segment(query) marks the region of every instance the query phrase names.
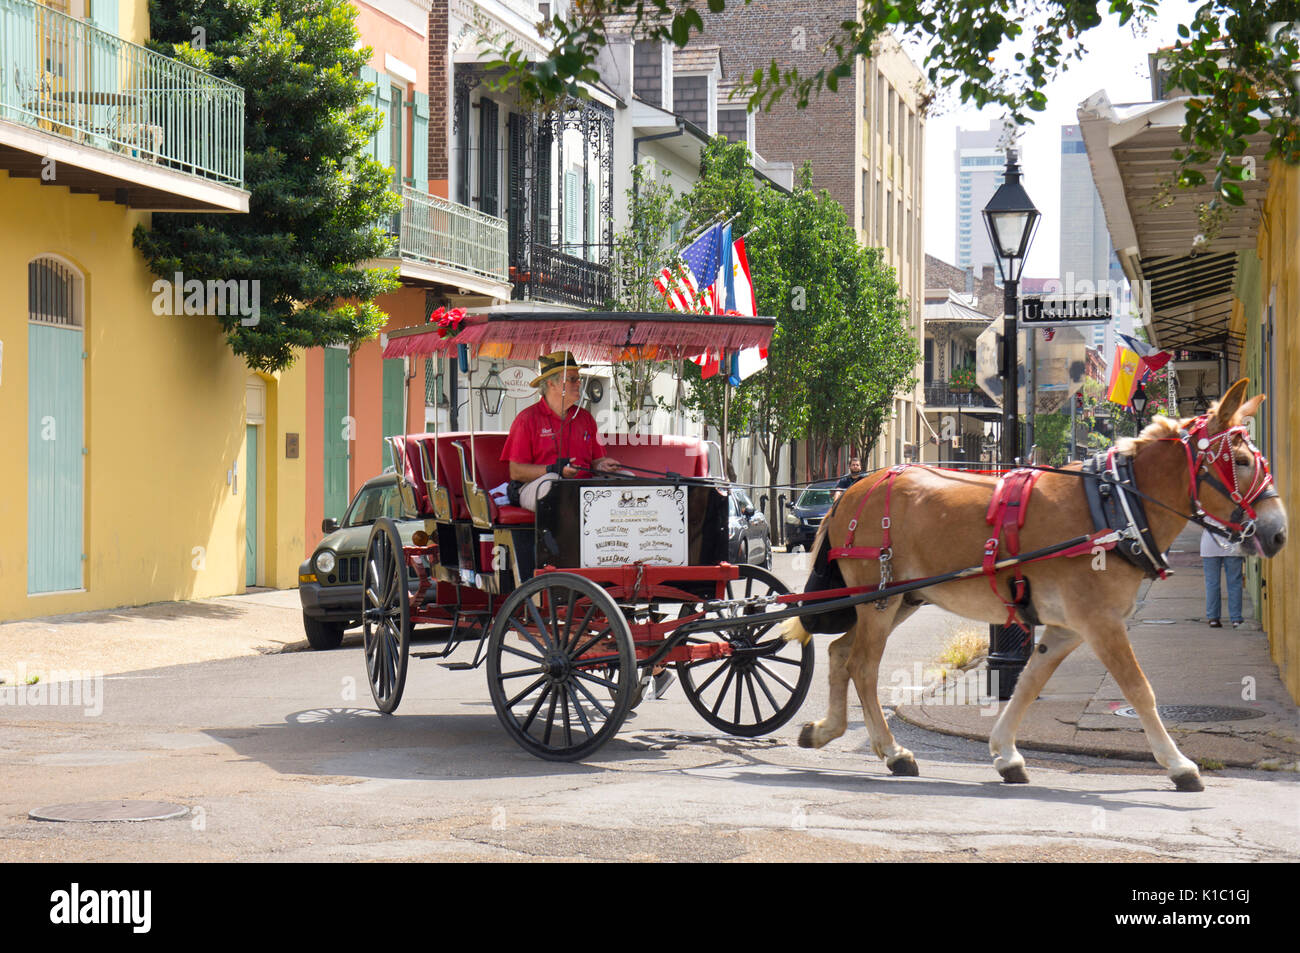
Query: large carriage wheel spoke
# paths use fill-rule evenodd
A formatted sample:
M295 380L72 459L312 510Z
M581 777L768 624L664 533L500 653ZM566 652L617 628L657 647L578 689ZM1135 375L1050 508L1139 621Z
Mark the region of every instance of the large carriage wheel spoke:
M749 673L753 683L756 682L775 712L779 710L781 706L777 702L760 674L761 665L758 665ZM793 692L793 689L786 685L787 690ZM781 681L778 677L777 682Z
M600 700L587 689L585 685L575 680L571 683L572 687L582 692L604 719L609 719L611 713L605 709Z
M712 710L712 714L716 716L724 700L726 699L728 687L731 683L735 674L735 668L729 665L726 670L727 676L720 690Z
M504 672L498 676L498 681L503 681L518 678L544 674L544 670L540 665L532 668L522 669L509 672Z
M564 735L564 742L566 747L571 747L573 743L570 714L569 709L569 693L566 691L560 694L563 719Z
M521 723L521 727L525 732L528 731L540 708L551 692L551 685L546 685L534 704L524 721ZM506 706L508 708L513 706Z
M588 631L592 618L596 611L596 607L594 603L588 606L582 621L574 628L571 617L563 646L564 650L569 653L571 659L578 657L579 653L570 651L578 640Z
M599 685L608 689L618 690L618 683L596 675L588 671L578 670L574 670L573 674L576 678Z
M532 693L536 689L545 683L545 677L539 677L532 682L528 687L506 702L506 707L512 709L521 701ZM503 675L499 677L499 681L503 681L511 676Z
M503 645L502 651L540 664L544 661L543 657L530 654L520 649L510 645Z
M571 652L569 656L570 660L575 661L581 658L592 646L606 638L611 630L610 626L606 625L580 647ZM583 659L584 663L588 660Z
M555 640L552 635L552 631L542 617L541 614L530 598L524 604L528 613L532 618L539 632L546 642L548 648L553 648L555 645Z
M520 621L511 617L508 621L509 626L520 634L544 657L546 653L546 649L534 638L532 634ZM503 643L503 650L508 651L515 651L515 650ZM540 661L540 657L536 660Z
M570 684L566 686L569 697L587 736L590 737L595 735L573 685Z
M771 678L778 683L790 693L794 693L797 689L788 683L776 673L770 670L764 665L762 660L756 660L755 667L764 672Z
M730 673L733 669L729 658L714 660L723 663L695 690L701 695L718 677L724 673Z
M551 742L551 738L554 722L554 718L558 693L553 691L550 694L550 700L545 722L545 727L542 741L545 745L549 746Z
M761 720L761 715L752 672L746 672L744 676L744 680L747 687L750 700L756 721Z

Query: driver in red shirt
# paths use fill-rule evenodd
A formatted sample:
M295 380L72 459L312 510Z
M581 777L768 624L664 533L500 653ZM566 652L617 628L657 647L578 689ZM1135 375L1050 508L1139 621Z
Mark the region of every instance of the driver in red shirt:
M598 434L596 422L589 412L577 406L581 391L580 366L568 351L542 355L538 375L530 384L539 390L541 399L517 415L511 427L500 458L509 464L509 494L512 503L535 512L538 500L550 490L550 482L560 477L571 478L589 475L594 472L612 472L619 468L617 461L608 456Z

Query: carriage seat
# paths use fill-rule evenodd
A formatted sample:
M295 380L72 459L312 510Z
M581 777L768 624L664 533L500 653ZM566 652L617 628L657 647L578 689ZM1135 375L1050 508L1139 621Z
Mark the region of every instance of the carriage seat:
M707 445L702 438L682 436L613 433L600 435L608 454L621 463L644 470L673 473L688 477L705 477L709 476ZM654 479L651 475L632 470L633 475Z

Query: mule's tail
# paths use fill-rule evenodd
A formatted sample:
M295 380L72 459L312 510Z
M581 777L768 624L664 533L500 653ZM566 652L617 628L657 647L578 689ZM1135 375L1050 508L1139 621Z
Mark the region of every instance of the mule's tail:
M787 621L783 627L781 636L784 641L797 641L804 645L808 644L812 637L812 633L804 626L801 617L795 616ZM826 539L831 516L834 511L833 506L823 519L808 551L815 561L822 546L826 544Z

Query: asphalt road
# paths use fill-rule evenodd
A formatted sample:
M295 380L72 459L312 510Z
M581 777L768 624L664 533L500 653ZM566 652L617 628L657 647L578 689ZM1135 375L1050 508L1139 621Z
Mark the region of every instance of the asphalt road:
M818 640L818 674L800 716L770 738L733 739L705 725L677 688L634 711L619 735L585 764L547 764L523 752L505 734L488 699L484 671L450 671L430 660L413 660L402 707L393 717L374 712L359 648L239 658L107 677L99 715L73 705L0 706L0 860L500 860L881 860L1294 861L1300 858L1295 777L1243 771L1216 772L1200 795L1178 794L1155 765L1028 754L1031 785L1002 785L981 745L893 724L900 740L917 754L921 778L894 778L872 754L855 704L848 734L818 752L795 747L799 724L825 710L825 642ZM191 808L182 819L132 824L51 823L28 820L27 811L44 805L120 799L161 800ZM783 555L781 570L795 583L803 574Z

